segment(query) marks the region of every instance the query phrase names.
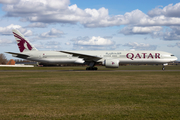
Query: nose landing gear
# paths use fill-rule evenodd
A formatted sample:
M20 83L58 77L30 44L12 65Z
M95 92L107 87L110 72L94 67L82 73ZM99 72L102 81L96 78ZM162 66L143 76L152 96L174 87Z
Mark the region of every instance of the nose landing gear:
M164 71L165 70L165 66L163 66L162 70Z
M163 64L162 70L164 71L165 70L165 66L169 65L167 64L169 63L164 63L166 64Z

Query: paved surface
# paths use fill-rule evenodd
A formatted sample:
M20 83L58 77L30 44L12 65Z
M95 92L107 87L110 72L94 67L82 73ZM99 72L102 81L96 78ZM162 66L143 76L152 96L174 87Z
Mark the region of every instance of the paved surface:
M180 73L180 70L163 70L165 71L161 70L73 70L69 69L71 70L0 70L0 72L170 72L179 71Z

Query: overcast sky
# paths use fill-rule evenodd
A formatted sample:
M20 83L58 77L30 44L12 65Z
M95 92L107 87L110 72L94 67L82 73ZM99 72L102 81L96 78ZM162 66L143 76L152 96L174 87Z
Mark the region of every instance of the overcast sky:
M57 50L55 51L64 50L132 50L130 49L139 50L153 50L164 51L172 53L180 59L180 4L179 0L152 0L150 1L140 0L72 0L0 0L0 53L8 52L20 52L17 46L11 31L13 29L17 29L22 32L29 41L39 50ZM12 59L11 55L6 54L7 59Z

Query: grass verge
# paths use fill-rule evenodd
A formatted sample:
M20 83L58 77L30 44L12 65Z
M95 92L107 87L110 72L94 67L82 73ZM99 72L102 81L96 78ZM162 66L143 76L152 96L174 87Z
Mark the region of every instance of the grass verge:
M136 120L143 119L180 119L180 88L180 75L178 71L162 71L130 72L117 71L111 72L106 71L102 72L86 72L80 71L70 72L66 71L40 72L24 72L19 71L15 72L0 72L0 118L4 120L8 119L17 119L21 120L36 119L86 119L112 119L138 119Z

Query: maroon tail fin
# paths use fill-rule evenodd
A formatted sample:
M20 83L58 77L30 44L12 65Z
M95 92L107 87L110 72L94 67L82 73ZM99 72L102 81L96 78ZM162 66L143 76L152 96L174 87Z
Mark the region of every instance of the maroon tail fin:
M12 29L12 31L17 42L17 44L19 48L20 52L31 51L37 51L37 49L33 46L31 44L19 31L14 29L13 31Z

